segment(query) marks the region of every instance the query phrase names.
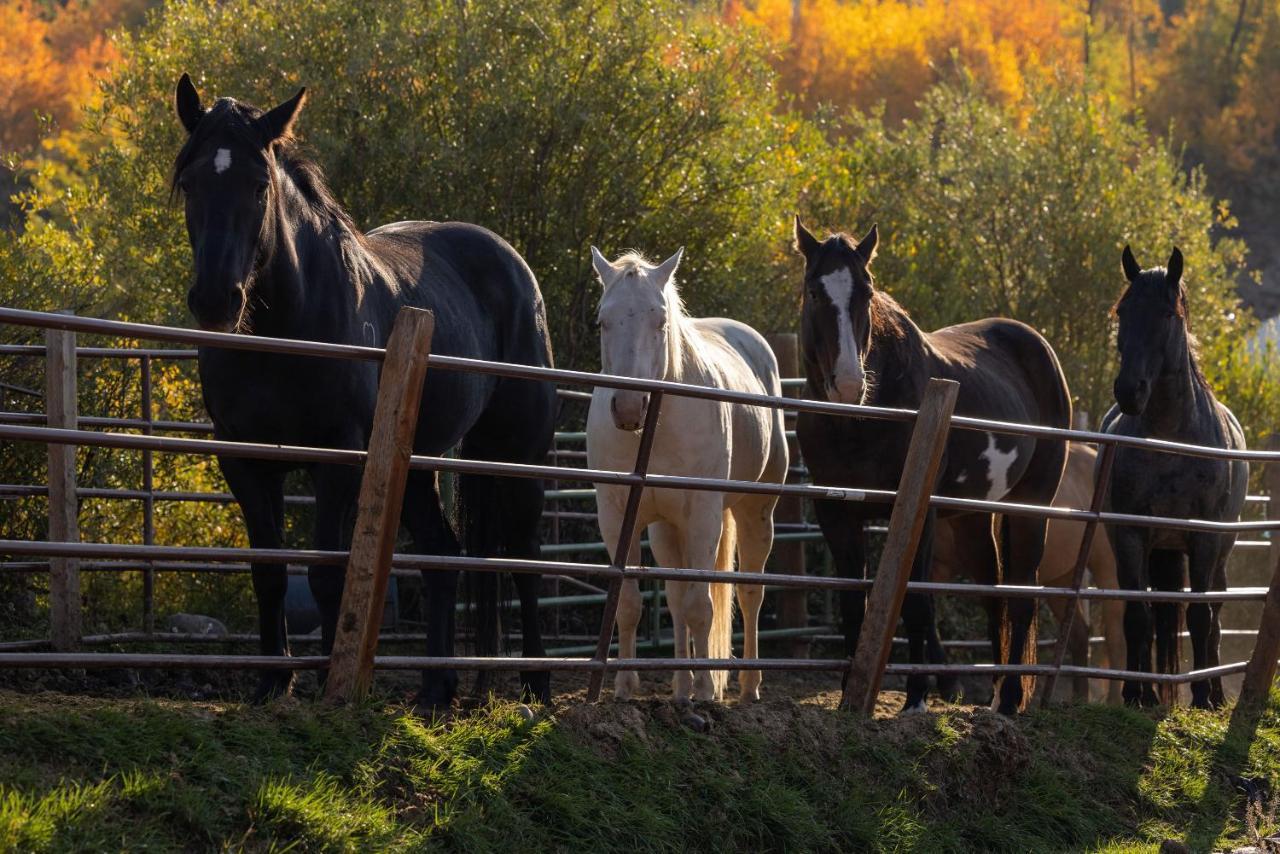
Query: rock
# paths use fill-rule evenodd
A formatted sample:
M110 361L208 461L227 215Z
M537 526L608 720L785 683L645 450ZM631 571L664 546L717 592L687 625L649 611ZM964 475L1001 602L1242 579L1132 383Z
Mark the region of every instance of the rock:
M225 637L228 633L226 626L220 621L214 618L202 615L181 613L177 613L169 616L166 621L166 625L169 632L174 633L218 637Z
M524 704L519 704L516 709L517 714L526 722L531 722L535 719L535 714L529 706Z

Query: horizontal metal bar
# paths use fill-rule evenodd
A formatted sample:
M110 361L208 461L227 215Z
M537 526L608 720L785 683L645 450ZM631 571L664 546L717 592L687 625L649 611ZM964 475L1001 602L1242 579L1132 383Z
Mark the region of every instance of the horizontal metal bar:
M415 455L410 458L410 466L416 470L445 471L558 480L576 480L613 485L645 484L647 488L796 496L822 500L891 503L895 494L889 490L853 489L800 484L777 484L657 474L639 475L632 473ZM247 458L354 465L363 464L365 450L331 449L84 431L54 428L0 425L0 437L22 441L45 442L182 453L220 454ZM1177 530L1234 533L1280 530L1280 519L1245 522L1222 522L1112 513L941 496L930 498L931 507L1080 521L1098 520L1108 525L1133 525Z
M76 347L77 357L102 358L138 359L144 358L185 360L198 358L198 350L181 350L168 348L86 347ZM0 355L17 356L45 356L46 348L42 345L0 345Z
M383 349L353 345L186 329L171 327L0 307L0 323L149 340L171 341L208 347L305 356L380 361L386 356Z
M329 664L327 656L197 655L176 654L0 652L0 667L57 669L162 668L302 670L321 669ZM609 658L608 668L615 671L736 670L839 672L848 669L849 659L700 659L678 658ZM413 670L432 669L586 671L601 668L602 662L591 658L557 658L376 656L374 664L376 669ZM1162 674L1065 665L1059 671L1062 676L1081 676L1100 679L1179 684L1244 672L1247 661L1178 674ZM940 674L990 676L1001 675L1045 675L1055 670L1052 664L890 664L884 670L889 675Z
M866 590L872 585L872 580L769 573L744 574L719 570L628 566L620 570L609 565L511 559L397 554L392 557L392 567L434 570L474 570L551 575L612 577L641 580L670 580L836 590ZM312 565L345 565L347 552L292 549L243 549L219 547L156 546L11 540L0 540L0 554L90 558L110 558L231 562L296 563ZM1180 591L1148 591L1087 588L1078 591L1082 599L1192 602L1263 601L1267 589L1258 587L1202 592ZM1073 588L912 581L907 588L915 592L1031 599L1072 598L1078 594Z
M495 362L434 354L428 358L432 368L569 384L666 393L687 397L830 415L910 422L917 416L914 410L836 403L749 393L660 380L629 378L596 373ZM384 357L383 349L350 345L191 330L6 308L0 308L0 322L155 340L166 340L225 348L289 354L381 361ZM951 419L952 427L1015 435L1114 445L1225 460L1280 461L1280 451L1232 450L1160 440L1024 424L957 415Z

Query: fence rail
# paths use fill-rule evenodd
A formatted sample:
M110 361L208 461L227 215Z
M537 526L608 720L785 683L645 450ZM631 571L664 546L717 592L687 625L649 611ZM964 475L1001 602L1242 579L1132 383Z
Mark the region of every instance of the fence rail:
M366 594L342 606L355 616L342 622L363 639L349 679L330 680L331 692L358 697L376 668L540 669L589 671L589 699L597 697L605 674L613 670L745 669L845 671L860 695L845 695L844 702L867 710L883 673L1021 674L1139 680L1174 684L1249 670L1243 696L1255 700L1273 679L1280 634L1263 632L1252 660L1189 673L1157 674L1065 665L1061 656L1064 632L1053 664L988 665L886 664L904 592L1009 598L1193 602L1264 601L1263 625L1280 620L1280 576L1273 575L1272 587L1208 591L1117 591L1083 587L1083 548L1073 586L1064 588L911 582L907 578L919 537L919 521L928 507L1084 522L1090 537L1098 524L1129 524L1177 530L1240 533L1276 530L1280 521L1234 522L1109 513L1100 508L1101 480L1091 508L1054 508L930 494L936 462L951 428L1097 443L1106 459L1119 446L1223 460L1280 461L1280 451L1240 451L952 415L949 406L929 403L955 393L939 380L920 411L840 404L576 371L499 363L431 354L422 369L467 371L561 384L645 391L652 396L636 466L628 472L413 455L381 475L389 484L376 502L366 494L381 455L358 449L296 447L153 435L157 432L208 433L208 424L152 420L149 405L143 419L77 418L74 408L74 358L141 358L147 380L151 358L193 358L197 351L150 348L75 348L74 332L296 356L384 361L374 436L395 428L383 411L394 412L399 429L416 419L416 404L401 406L412 359L394 359L382 348L190 330L0 308L0 322L47 329L46 345L0 345L0 355L46 357L48 414L0 413L0 440L42 443L50 448L50 486L6 486L4 494L48 495L51 517L63 516L48 542L0 540L0 554L49 558L56 653L0 652L0 666L315 668L337 663L343 655L298 657L89 654L69 650L78 642L78 574L82 566L99 572L143 566L148 575L165 566L242 566L247 559L347 566L347 588ZM618 559L609 564L367 553L363 546L346 551L228 549L75 542L74 509L78 497L127 497L146 501L149 519L156 500L225 500L225 495L144 490L80 490L64 469L68 453L79 445L159 453L216 454L294 462L365 466L359 510L383 531L394 530L400 509L393 482L410 469L628 486L628 510L614 555L628 555L640 493L655 488L778 495L798 499L892 503L885 557L874 581L777 573L753 575L752 580L777 588L808 590L869 590L872 600L886 604L872 633L865 629L857 660L793 658L716 661L677 659L621 659L609 655L618 590L625 579L736 583L735 575L702 568L643 568ZM609 581L595 656L579 659L373 657L380 601L369 595L394 571L430 571L440 569L523 572ZM772 484L649 473L647 456L665 394L824 415L896 421L912 426L912 452L922 462L910 464L897 491L796 483ZM143 434L87 430L83 427L135 429ZM577 400L589 399L589 393L559 390ZM593 490L559 490L585 499ZM39 570L40 562L28 561L20 571Z

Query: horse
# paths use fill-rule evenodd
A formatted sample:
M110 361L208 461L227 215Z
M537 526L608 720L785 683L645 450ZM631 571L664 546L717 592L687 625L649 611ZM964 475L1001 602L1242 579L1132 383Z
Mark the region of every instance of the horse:
M384 347L399 308L413 306L434 311L433 353L546 367L553 365L544 306L535 277L519 254L496 234L473 224L400 221L363 233L331 194L319 165L307 158L291 133L305 102L305 89L267 112L226 97L205 109L188 74L176 86L176 112L188 135L173 165L173 192L182 196L195 269L186 304L202 329ZM219 440L355 449L367 448L378 386L379 366L369 361L278 355L201 346L198 361L204 402ZM436 370L426 380L413 445L414 453L437 455L459 445L463 457L526 463L541 462L552 441L556 411L555 388L550 383ZM537 479L508 480L499 488L493 476L463 475L459 484L463 544L447 518L432 472L410 471L401 516L418 554L481 556L538 557L543 488ZM292 464L218 456L219 466L242 511L250 543L255 548L280 548L283 535L283 479ZM305 465L315 489L315 548L335 551L349 545L361 470L341 465ZM288 654L284 607L287 576L283 563L252 563L262 654ZM423 571L428 614L427 655L453 655L457 571ZM312 565L308 581L320 609L322 651L331 652L344 580L343 567ZM523 652L526 657L544 654L537 621L537 576L515 575L523 622ZM425 670L418 702L430 708L448 707L457 692L456 670ZM497 579L487 573L477 579L477 633L497 636ZM291 690L292 672L264 674L252 697L258 702ZM524 693L549 701L549 673L522 672Z
M1082 543L1086 525L1082 522L1051 518L1047 523L1046 544L1039 572L1040 582L1047 586L1069 587L1073 584L1075 564ZM939 520L934 536L932 580L943 582L961 576L982 584L994 584L995 578L982 574L989 571L990 563L971 568L967 559L969 544L960 540L966 529L954 530L953 523L962 522L965 516ZM1069 445L1067 462L1063 477L1052 503L1053 507L1081 509L1089 507L1092 497L1098 451L1086 444L1074 442ZM1112 666L1119 667L1125 659L1123 619L1124 604L1116 599L1102 602L1102 627L1107 659ZM1087 558L1087 567L1095 586L1102 589L1118 589L1115 558L1105 534L1093 538ZM1078 607L1068 645L1071 663L1083 666L1090 664L1089 621L1083 610ZM1057 598L1047 601L1061 631L1065 627L1071 601ZM1078 677L1071 684L1076 699L1089 699L1088 678ZM1120 684L1112 680L1107 689L1108 702L1120 702ZM994 648L998 651L997 626L991 626Z
M840 403L917 408L930 377L948 378L960 382L956 413L998 420L1065 428L1071 423L1071 403L1066 381L1053 348L1032 327L1010 319L990 318L924 333L889 295L875 288L871 268L879 242L875 224L860 241L840 232L820 241L795 217L795 247L805 259L800 337L808 397ZM1063 441L957 429L949 433L936 490L952 496L1045 505L1052 502L1064 470L1067 449ZM910 424L800 412L796 428L800 449L816 484L896 490L911 433ZM973 564L991 567L985 575L1012 584L1035 585L1045 543L1045 519L1009 515L999 529L1002 542L997 550L990 514L971 514L956 523L972 527ZM887 517L888 505L822 500L815 502L816 516L841 578L866 577L866 520ZM1036 603L1028 598L999 603L1000 647L996 660L1012 664L1035 663ZM912 663L945 662L931 596L908 593L902 610ZM846 653L854 655L865 609L865 592L843 591L841 601ZM1033 676L1000 680L994 705L1005 715L1023 710L1034 686ZM917 581L929 580L936 510L929 509L910 577ZM914 673L907 681L906 713L924 711L928 677ZM939 680L943 693L954 680Z
M779 396L781 392L779 369L771 348L753 328L731 319L690 317L685 311L674 277L683 249L656 266L634 251L610 262L592 246L593 265L603 287L598 310L602 370L613 375L677 382ZM648 471L664 474L782 484L785 480L789 460L781 410L668 395L661 401ZM647 528L654 557L660 566L733 571L735 551L740 573L761 573L773 545L775 495L752 495L668 489L645 489L640 499L635 530ZM676 658L688 658L690 641L697 658L731 658L734 584L667 581L666 596L674 627ZM591 468L630 471L635 464L649 401L648 393L599 387L593 393L587 419L587 456ZM672 690L676 701L722 699L728 679L728 671L675 671ZM629 487L597 484L599 527L613 557L623 523ZM636 580L623 583L617 615L621 657L634 657L642 603ZM744 657L758 658L757 624L764 591L760 584L735 584L744 625ZM626 701L639 689L637 673L621 671L615 677L614 698ZM739 697L748 701L759 699L760 671L739 672ZM639 537L625 558L629 566L639 563Z
M1122 252L1122 270L1128 284L1113 311L1118 320L1119 371L1113 387L1115 402L1104 418L1102 430L1110 434L1158 439L1226 449L1245 449L1243 430L1232 412L1216 399L1199 366L1189 322L1183 255L1175 246L1166 267L1142 270L1128 245ZM1242 460L1227 461L1177 455L1121 446L1116 450L1106 508L1109 512L1222 521L1238 521L1246 496L1249 464ZM1110 523L1106 528L1116 557L1120 585L1124 590L1182 589L1185 565L1192 591L1226 590L1226 565L1236 538L1234 533L1189 532ZM1162 672L1177 672L1179 604L1130 601L1124 606L1127 670L1151 673L1151 634L1154 615L1157 659ZM1219 664L1220 603L1194 602L1185 609L1196 670ZM1225 701L1220 679L1194 681L1191 686L1193 707L1216 708ZM1159 701L1151 683L1128 679L1123 686L1123 700L1130 705L1154 705Z

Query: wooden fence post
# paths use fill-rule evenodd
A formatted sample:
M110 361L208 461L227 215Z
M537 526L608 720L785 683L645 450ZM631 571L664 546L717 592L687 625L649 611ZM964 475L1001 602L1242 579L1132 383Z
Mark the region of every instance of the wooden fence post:
M326 699L345 702L365 696L371 684L375 655L394 548L400 524L402 504L434 327L433 313L408 307L400 309L389 337L381 373L372 429L363 473L338 622L326 686Z
M1270 552L1273 564L1272 577L1264 604L1255 645L1244 675L1238 706L1254 713L1259 713L1267 701L1277 669L1277 659L1280 655L1280 531L1272 531ZM1268 519L1280 519L1280 463L1268 463L1263 477L1269 493Z
M841 700L842 708L859 710L868 715L874 712L883 673L887 664L924 522L946 442L959 387L954 380L930 379L920 404L895 499L880 563L867 601L866 614Z
M786 589L776 592L778 607L778 627L784 629L800 629L808 626L808 592L803 589ZM799 376L798 337L795 333L769 335L767 339L777 359L781 378L791 378ZM786 574L805 575L805 546L802 540L776 544L773 551L778 571ZM804 523L803 502L798 496L781 496L774 512L774 522L798 524ZM790 641L791 657L806 658L810 655L810 638L797 637ZM794 468L800 461L798 442L792 438L788 442L790 466ZM782 392L785 397L800 397L798 390L784 388ZM788 471L786 483L795 483L801 479L793 471Z
M77 429L78 423L76 338L74 332L50 329L46 331L46 405L47 427ZM76 445L49 444L47 448L48 468L48 532L50 541L75 542L79 540L76 464ZM69 651L77 648L81 635L81 603L78 559L54 557L50 561L50 605L51 641L55 651Z

